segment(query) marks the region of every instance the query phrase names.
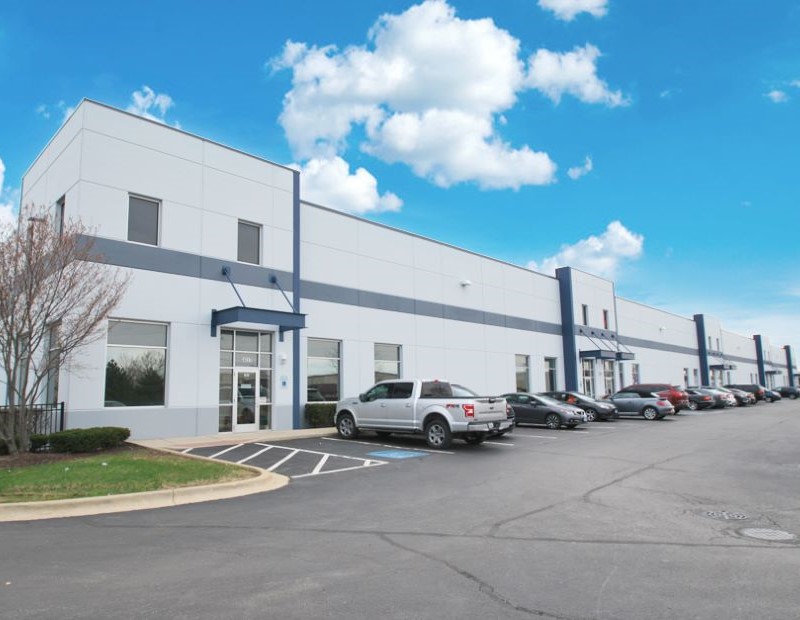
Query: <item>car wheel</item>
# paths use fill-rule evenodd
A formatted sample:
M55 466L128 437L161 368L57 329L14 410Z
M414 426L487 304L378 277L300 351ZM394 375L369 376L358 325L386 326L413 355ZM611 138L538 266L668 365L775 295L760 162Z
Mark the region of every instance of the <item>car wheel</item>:
M793 400L798 398L797 394L790 394L789 397L790 399L794 399Z
M696 402L694 401L689 401L688 408L688 409L692 411L696 411L698 410L698 406Z
M770 397L765 397L765 401L768 403L772 403L773 401L774 400Z
M585 410L587 421L590 422L596 421L597 417L597 411L592 408L586 408Z
M448 424L443 418L436 416L427 423L424 430L427 444L431 449L445 449L449 448L452 442L452 435Z
M482 433L476 433L474 434L469 434L465 436L465 440L467 444L472 445L478 445L483 443L486 439L486 435Z
M546 415L545 422L547 428L555 430L560 428L561 424L561 419L559 415L554 413Z
M340 437L347 439L354 439L358 437L359 432L354 419L352 415L348 413L342 413L337 421L337 431Z
M642 412L643 417L647 420L655 420L659 414L657 410L653 407L645 407Z

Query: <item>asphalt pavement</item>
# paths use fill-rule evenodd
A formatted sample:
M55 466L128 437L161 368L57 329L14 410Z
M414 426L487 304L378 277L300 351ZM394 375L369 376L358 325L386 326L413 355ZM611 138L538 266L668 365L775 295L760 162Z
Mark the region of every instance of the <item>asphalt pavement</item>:
M24 523L0 523L0 615L4 618L486 618L709 619L798 618L800 561L800 401L784 401L747 408L673 416L659 422L630 419L556 431L538 427L518 427L511 435L474 447L457 441L446 453L430 452L419 437L378 438L364 433L357 443L324 437L268 442L266 446L240 446L225 453L258 467L258 459L273 452L267 469L289 454L303 457L287 486L268 493L161 509ZM370 460L375 465L343 466Z

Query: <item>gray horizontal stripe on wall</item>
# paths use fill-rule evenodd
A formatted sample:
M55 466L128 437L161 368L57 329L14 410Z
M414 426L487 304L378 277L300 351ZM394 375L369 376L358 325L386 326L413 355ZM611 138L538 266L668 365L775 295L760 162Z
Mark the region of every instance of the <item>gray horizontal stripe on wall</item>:
M222 267L229 267L231 280L236 284L273 288L269 281L270 275L276 275L284 291L291 292L292 273L227 260L205 257L175 250L98 237L87 237L93 244L93 250L102 256L102 262L123 267L217 281L227 281L222 274ZM449 305L311 281L302 281L301 286L302 298L382 310L481 324L556 335L562 335L561 326L552 323Z
M302 298L374 309L385 310L430 317L530 331L557 335L561 335L561 326L556 324L477 310L380 293L359 290L316 282L303 281L301 285Z
M86 237L93 242L92 252L102 255L103 263L124 267L210 280L227 281L222 272L223 267L229 267L231 279L237 284L270 288L274 287L269 282L270 275L275 275L285 291L291 290L291 277L290 273L253 265L243 264L233 260L222 260L159 247L143 245L98 237Z
M699 355L698 349L665 343L619 335L618 340L621 345L678 353L697 356Z

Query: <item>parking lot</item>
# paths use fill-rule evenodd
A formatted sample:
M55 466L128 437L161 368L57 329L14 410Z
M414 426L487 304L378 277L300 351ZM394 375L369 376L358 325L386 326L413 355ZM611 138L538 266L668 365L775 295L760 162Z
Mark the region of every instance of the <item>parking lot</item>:
M421 437L390 436L387 441L365 433L356 441L340 441L336 437L209 448L208 456L285 472L293 478L288 487L269 493L171 508L29 523L0 523L0 579L7 618L219 618L424 618L701 619L797 619L797 572L800 565L800 450L800 401L786 401L746 408L673 416L660 421L628 419L559 431L519 426L511 435L475 447L456 441L450 451L428 451Z
M365 431L355 440L343 440L333 434L328 437L271 442L234 443L220 446L179 449L182 454L190 454L238 464L245 464L288 476L295 480L316 476L349 472L386 465L399 466L410 459L454 456L463 452L512 449L523 450L535 449L540 444L579 441L598 438L606 434L635 429L644 424L672 423L679 418L708 415L707 411L697 412L685 412L662 421L650 422L634 417L625 417L612 421L583 424L574 429L551 430L543 426L531 425L518 425L512 433L490 439L479 446L469 446L457 440L450 450L432 450L427 448L421 435L394 434L387 438Z

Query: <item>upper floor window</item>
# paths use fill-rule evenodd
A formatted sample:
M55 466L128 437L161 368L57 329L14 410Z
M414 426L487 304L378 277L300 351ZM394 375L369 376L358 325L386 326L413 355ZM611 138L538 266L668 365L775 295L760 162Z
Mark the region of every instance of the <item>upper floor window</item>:
M609 316L609 312L606 308L603 311L603 326L605 330L609 329L609 323L610 325Z
M238 261L254 264L260 264L260 245L261 227L255 224L239 221L238 226Z
M582 315L583 325L588 326L589 324L589 310L588 305L584 304L582 306Z
M55 203L54 217L53 221L54 231L60 236L63 232L65 209L65 196L63 196Z
M158 245L159 239L159 218L160 204L158 201L135 196L129 196L128 225L128 240L131 241L153 245Z

